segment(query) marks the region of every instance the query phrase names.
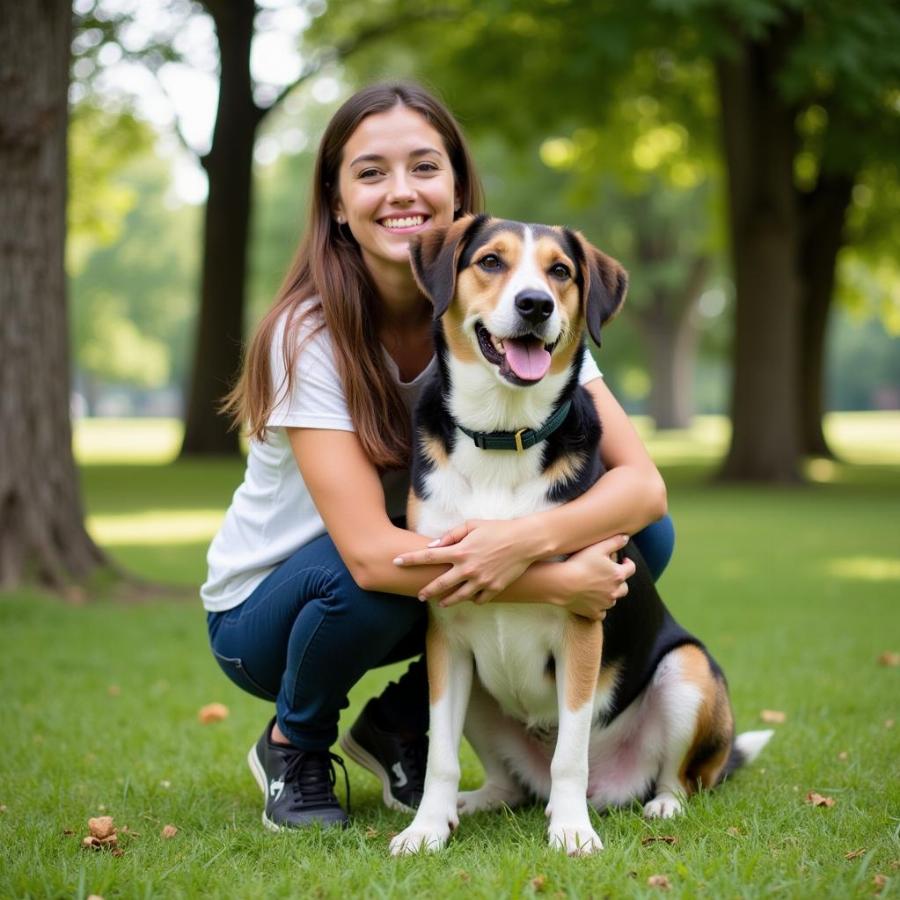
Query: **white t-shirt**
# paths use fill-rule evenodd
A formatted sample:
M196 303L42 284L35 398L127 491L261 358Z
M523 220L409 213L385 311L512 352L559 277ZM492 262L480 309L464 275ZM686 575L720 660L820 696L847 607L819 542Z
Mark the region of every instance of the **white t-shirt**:
M355 431L334 358L330 335L325 327L306 342L298 357L291 393L287 395L282 348L284 321L274 332L270 356L273 386L282 392L268 420L266 440L251 439L244 480L235 493L222 525L212 542L207 555L208 577L200 592L204 607L210 611L225 611L241 604L280 563L326 530L294 459L286 428L293 427ZM391 471L382 475L386 507L389 517L404 515L409 484L409 471ZM438 367L435 357L412 382L402 382L395 361L384 351L390 372L396 382L410 417L425 384ZM582 385L601 375L593 359L588 353L581 370ZM298 335L301 341L313 323L312 318Z

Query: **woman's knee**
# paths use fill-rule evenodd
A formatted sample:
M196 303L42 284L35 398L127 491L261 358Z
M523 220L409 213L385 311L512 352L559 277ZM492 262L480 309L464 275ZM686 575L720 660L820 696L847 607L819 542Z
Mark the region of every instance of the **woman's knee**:
M427 606L414 598L360 588L344 566L332 573L331 583L326 602L330 614L345 615L361 626L383 633L391 633L401 637L427 617Z
M633 536L633 540L648 566L654 581L658 580L667 566L673 554L675 542L674 522L669 514L648 526Z

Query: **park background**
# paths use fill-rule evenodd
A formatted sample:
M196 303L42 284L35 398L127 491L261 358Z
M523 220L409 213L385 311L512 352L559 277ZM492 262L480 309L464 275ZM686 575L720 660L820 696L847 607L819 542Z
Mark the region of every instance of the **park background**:
M0 880L2 896L268 895L605 896L866 896L900 891L900 731L896 728L900 639L900 172L900 14L892 4L751 0L613 3L598 0L310 2L50 0L40 4L5 4L0 21L0 365L4 427L0 435L0 661L5 725L0 740L0 834L7 857ZM361 83L398 76L419 79L439 93L464 124L495 215L576 226L630 269L631 287L623 314L609 329L597 362L638 426L667 480L678 548L660 588L677 617L703 637L729 674L739 727L782 718L759 766L693 803L683 821L647 824L631 809L598 819L606 850L595 860L566 860L543 847L541 810L466 820L445 856L424 860L387 860L387 840L405 818L381 809L374 781L351 766L355 824L345 835L262 833L256 789L242 762L269 711L227 683L208 653L196 590L205 573L205 550L242 475L240 441L215 411L255 322L270 302L300 237L317 139L335 107ZM112 814L120 831L116 854L81 849L89 816ZM354 691L344 726L391 672L376 672ZM228 705L226 720L201 726L197 710L214 700ZM463 782L478 783L478 766L466 750Z

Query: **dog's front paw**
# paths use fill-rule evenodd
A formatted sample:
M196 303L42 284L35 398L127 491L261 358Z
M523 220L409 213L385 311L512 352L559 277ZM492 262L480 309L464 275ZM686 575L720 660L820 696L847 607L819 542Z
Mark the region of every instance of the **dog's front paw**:
M390 843L390 851L393 856L408 855L417 853L423 850L427 852L438 852L446 846L451 830L451 822L445 820L442 825L435 823L419 823L415 821L406 829L394 837Z
M600 838L588 822L580 825L572 824L558 824L551 822L548 829L549 843L551 847L563 850L570 856L585 856L604 849Z
M495 783L487 782L480 788L473 791L464 791L459 794L457 803L460 814L471 814L476 812L497 810L505 806L512 808L519 805L525 797L523 791L516 785L505 787Z
M683 805L678 796L668 792L664 792L659 794L644 805L643 812L644 816L649 819L658 818L668 819L680 814L683 810Z

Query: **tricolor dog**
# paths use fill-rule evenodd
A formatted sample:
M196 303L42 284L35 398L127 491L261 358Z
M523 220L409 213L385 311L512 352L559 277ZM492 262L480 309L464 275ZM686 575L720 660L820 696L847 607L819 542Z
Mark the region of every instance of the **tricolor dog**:
M638 566L627 595L599 622L587 621L550 604L431 605L427 646L431 726L424 796L411 825L390 842L393 854L443 848L461 813L516 805L532 795L547 800L550 844L575 855L603 849L589 819L588 804L599 809L642 801L648 818L677 815L686 796L699 787L711 787L760 751L772 732L753 732L736 737L724 674L700 642L676 623L659 597L639 553L629 544L625 551ZM415 278L434 304L438 372L417 408L409 525L421 534L436 537L469 518L513 518L567 502L589 488L603 473L599 452L601 429L591 397L579 384L586 328L599 344L601 326L619 311L628 280L620 265L569 230L481 217L462 218L447 229L434 229L410 249ZM460 794L458 750L463 727L487 774L482 788Z

